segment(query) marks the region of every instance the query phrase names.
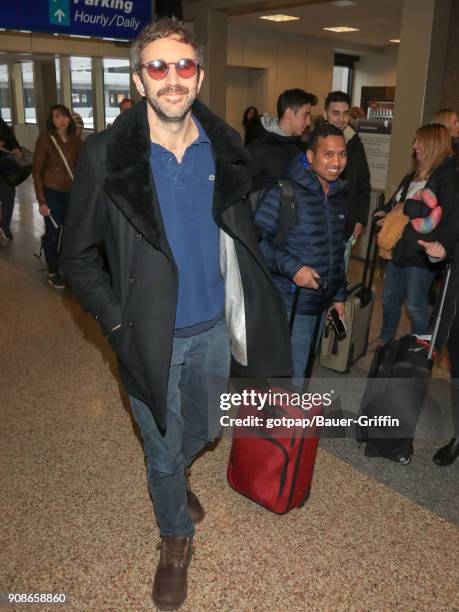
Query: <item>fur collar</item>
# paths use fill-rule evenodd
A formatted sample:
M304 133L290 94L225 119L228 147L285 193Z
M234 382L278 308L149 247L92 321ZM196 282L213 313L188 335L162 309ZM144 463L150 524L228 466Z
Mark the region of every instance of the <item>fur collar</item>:
M244 148L238 134L204 105L201 101L196 101L191 110L203 127L211 142L214 153L216 166L215 197L215 206L224 208L245 196L251 188L251 181L249 177L251 158ZM132 109L120 114L116 119L111 129L108 146L107 165L108 174L125 174L128 168L143 166L150 163L150 144L146 100L143 100Z

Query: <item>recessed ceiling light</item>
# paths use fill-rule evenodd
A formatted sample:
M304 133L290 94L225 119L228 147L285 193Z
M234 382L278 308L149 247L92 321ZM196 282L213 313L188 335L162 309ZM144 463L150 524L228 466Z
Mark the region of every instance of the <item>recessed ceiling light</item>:
M390 42L396 43L400 43L400 39L390 39Z
M351 0L335 0L335 1L331 3L338 7L344 7L351 6L356 4L357 3Z
M299 20L300 18L298 17L279 14L275 15L260 16L259 19L267 20L277 22L284 22L288 21Z
M323 28L324 30L341 33L353 32L360 31L360 29L356 28L349 27L344 25L345 26L327 27Z

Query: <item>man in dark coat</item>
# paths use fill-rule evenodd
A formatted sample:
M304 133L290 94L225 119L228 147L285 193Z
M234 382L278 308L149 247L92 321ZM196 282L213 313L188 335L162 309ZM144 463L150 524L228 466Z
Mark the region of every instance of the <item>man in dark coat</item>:
M347 195L349 204L348 225L346 232L345 259L347 270L352 247L361 234L368 219L371 192L370 173L364 148L359 136L349 124L351 103L349 95L341 91L334 91L329 93L325 101L323 116L325 121L341 129L345 138L347 146L347 165L343 177L347 182Z
M306 143L301 140L301 136L310 123L311 106L317 104L317 97L313 94L306 92L301 89L291 89L283 92L279 97L277 103L277 118L270 117L266 114L261 116L262 134L248 145L248 149L256 163L256 175L254 181L254 190L270 189L280 179L285 178L286 169L290 161L301 152L305 152L307 148Z
M149 486L161 535L161 553L153 587L153 602L161 609L177 609L186 598L188 565L191 559L194 524L205 516L201 504L186 484L186 472L198 452L219 433L219 407L215 391L226 390L231 354L248 376L290 376L291 354L287 319L258 244L245 198L252 185L248 173L250 160L237 134L196 99L204 74L195 39L180 21L163 19L143 30L132 46L133 78L143 101L117 117L111 128L86 139L75 180L63 243L63 267L84 307L98 320L117 354L121 378L129 393L132 412L143 438ZM98 246L105 244L109 272L104 267Z

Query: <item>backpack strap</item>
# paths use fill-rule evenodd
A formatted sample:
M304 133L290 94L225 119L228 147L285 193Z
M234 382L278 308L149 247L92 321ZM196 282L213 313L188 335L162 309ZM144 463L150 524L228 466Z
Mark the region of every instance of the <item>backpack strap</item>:
M273 241L277 244L282 243L290 230L297 222L296 200L294 190L291 181L280 179L278 183L281 188L281 196L279 212L279 218L277 230Z

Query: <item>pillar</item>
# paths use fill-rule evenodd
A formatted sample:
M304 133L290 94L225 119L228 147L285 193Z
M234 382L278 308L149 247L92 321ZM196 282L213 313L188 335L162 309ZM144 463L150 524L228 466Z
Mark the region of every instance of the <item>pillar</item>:
M225 12L213 11L204 5L198 7L194 12L194 32L198 41L203 47L203 59L205 75L199 98L219 116L225 119L226 113L226 80L227 58L227 17Z
M441 107L441 94L443 86L451 0L404 0L402 15L398 69L388 175L386 197L392 194L403 176L410 168L411 146L417 127L430 122L434 114Z
M54 60L34 60L34 87L37 125L40 131L45 131L46 121L51 106L57 104L56 68Z

